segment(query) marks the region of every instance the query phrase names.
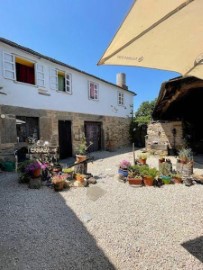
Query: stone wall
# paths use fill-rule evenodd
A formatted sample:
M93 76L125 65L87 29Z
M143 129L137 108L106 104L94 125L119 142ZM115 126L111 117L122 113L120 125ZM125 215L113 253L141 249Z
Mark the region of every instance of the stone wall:
M181 148L184 142L183 139L183 131L182 122L180 121L165 121L163 122L159 121L161 122L153 122L148 125L147 135L146 142L146 147L147 151L148 151L155 154L161 154L166 155L168 154L168 150L176 148L175 149L177 150ZM174 133L175 130L175 135Z
M100 122L102 131L102 150L114 150L123 146L129 145L129 132L130 118L123 118L106 116L85 114L68 112L41 110L30 109L18 107L6 106L0 106L0 110L1 114L5 114L7 116L6 120L1 118L0 119L0 158L7 159L12 159L14 150L26 145L26 143L17 143L16 124L15 120L16 116L35 117L39 117L39 129L40 139L49 141L53 145L58 146L59 139L58 134L58 120L64 120L71 121L72 142L73 154L75 154L77 148L80 142L80 138L83 131L84 133L84 122Z

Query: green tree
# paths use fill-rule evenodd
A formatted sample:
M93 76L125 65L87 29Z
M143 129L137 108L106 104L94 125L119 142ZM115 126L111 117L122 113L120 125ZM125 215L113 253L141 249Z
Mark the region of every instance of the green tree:
M154 109L156 102L157 99L156 99L152 101L146 101L142 103L135 114L135 118L133 120L139 125L137 126L148 125L152 118L152 113Z
M138 109L135 114L131 122L129 131L130 135L131 142L135 143L135 146L141 147L145 146L145 137L147 134L147 126L151 120L152 118L152 113L154 109L156 103L156 99L150 102L148 101L143 102Z

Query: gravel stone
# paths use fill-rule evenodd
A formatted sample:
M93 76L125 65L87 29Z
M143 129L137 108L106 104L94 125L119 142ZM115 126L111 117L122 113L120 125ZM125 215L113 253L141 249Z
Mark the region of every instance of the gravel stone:
M130 147L114 152L103 151L94 153L94 163L88 163L88 170L97 180L97 185L86 188L80 188L74 187L57 193L50 187L42 186L39 190L29 189L27 185L18 183L17 173L0 173L0 269L5 270L46 270L65 270L74 269L95 270L99 269L104 270L116 269L121 270L167 270L190 269L203 270L203 213L202 209L203 201L203 185L197 184L187 188L184 184L165 185L160 188L148 187L133 188L127 183L120 182L117 177L119 161L123 159L134 160ZM96 200L91 200L86 192L90 189L96 187L105 192ZM150 156L147 161L150 166L158 167L158 157ZM195 165L195 173L203 174L201 162ZM173 166L175 166L175 158L171 157Z

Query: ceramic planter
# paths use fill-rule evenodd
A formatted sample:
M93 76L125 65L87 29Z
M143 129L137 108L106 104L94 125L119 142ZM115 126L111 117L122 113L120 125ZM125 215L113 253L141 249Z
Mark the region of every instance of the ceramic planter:
M126 169L119 168L118 173L118 174L124 176L122 177L127 177L128 175L128 170Z
M145 185L146 186L153 186L154 180L154 178L150 176L145 176L143 177L143 181Z
M35 169L32 173L32 177L35 178L36 178L40 177L41 173L41 169L39 168L40 169Z
M183 182L181 177L173 177L173 182L177 184L181 184Z
M128 183L131 185L137 185L142 186L143 185L143 181L142 178L138 178L128 177Z
M76 161L77 163L85 161L87 159L87 155L81 155L77 154L76 157Z
M140 164L145 165L146 163L146 159L143 159L139 158L138 161Z

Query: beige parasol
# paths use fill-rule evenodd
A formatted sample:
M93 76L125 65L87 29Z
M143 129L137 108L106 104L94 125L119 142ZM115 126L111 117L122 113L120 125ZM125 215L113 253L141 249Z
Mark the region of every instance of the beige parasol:
M115 36L98 64L136 66L161 69L179 72L183 75L194 76L203 79L203 18L202 14L203 10L203 0L136 0Z

